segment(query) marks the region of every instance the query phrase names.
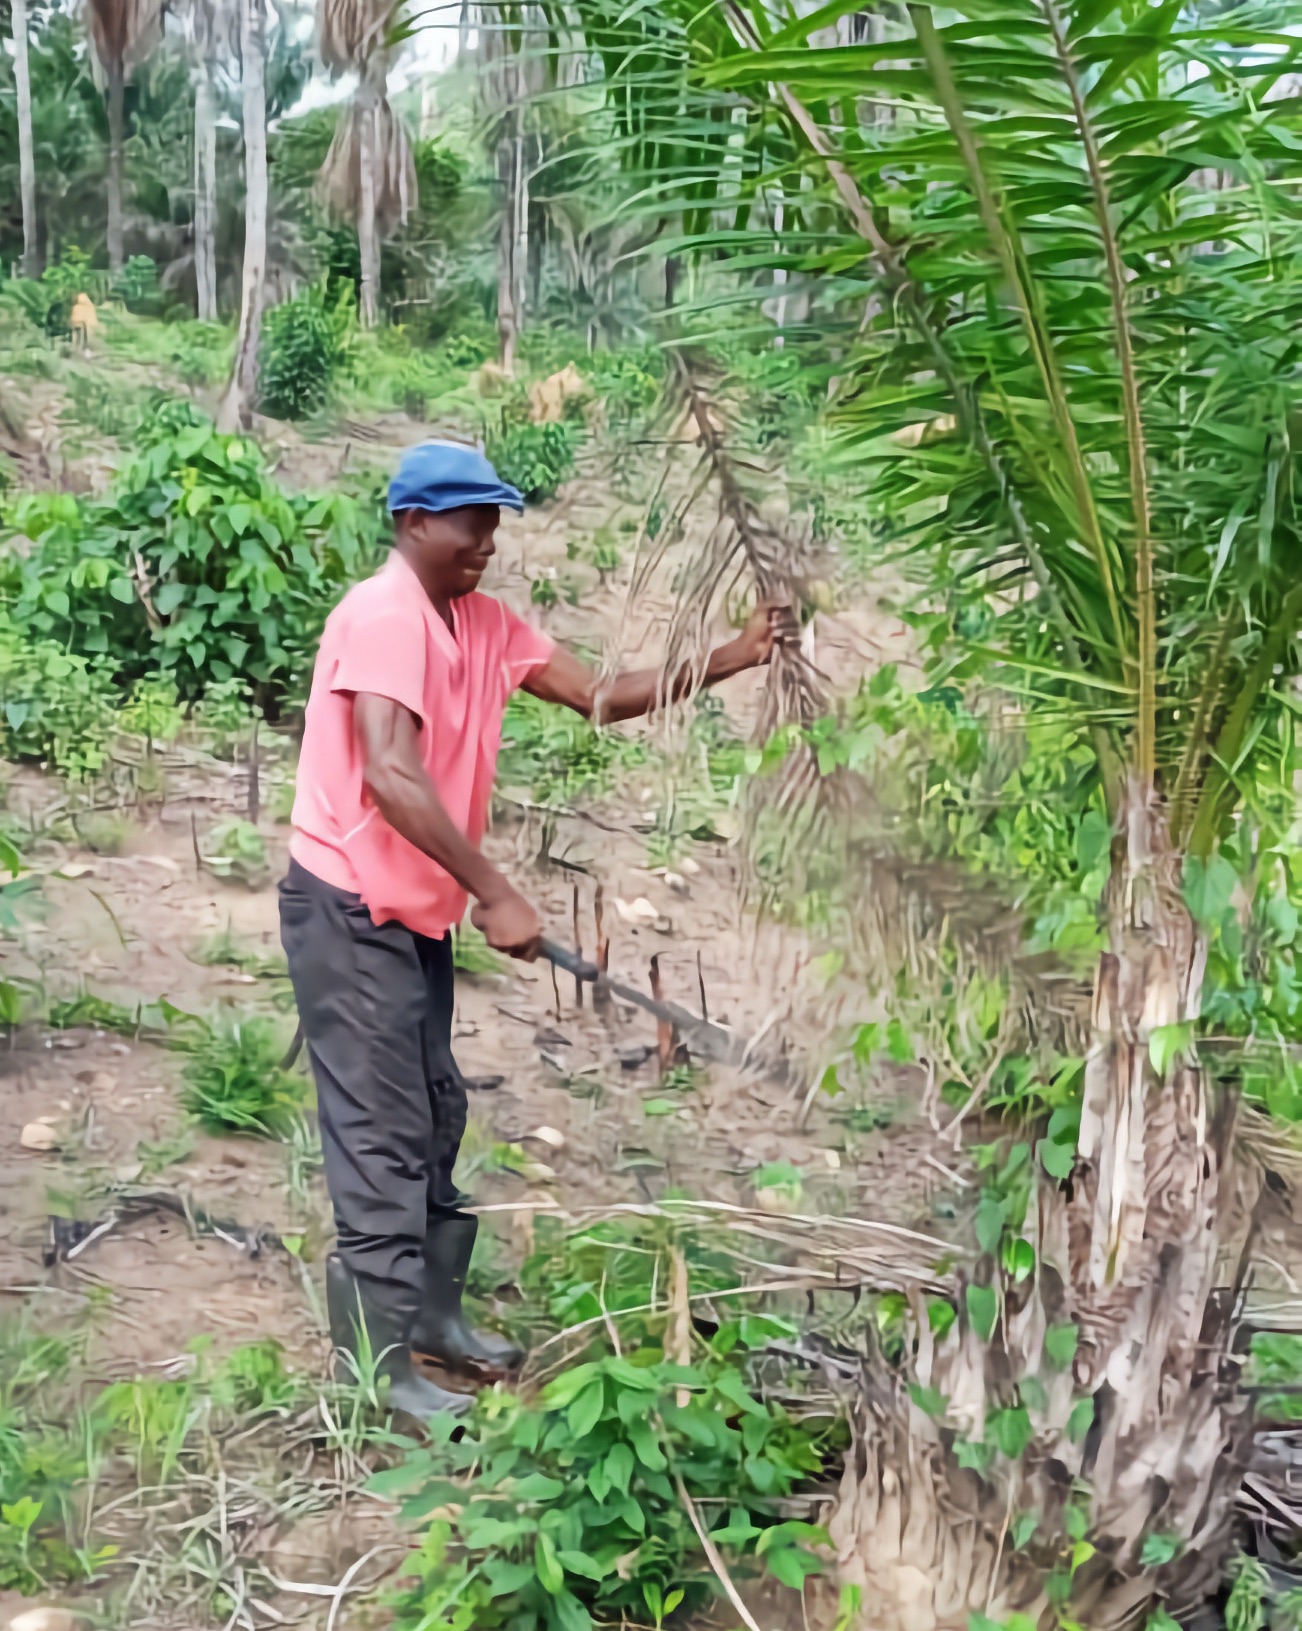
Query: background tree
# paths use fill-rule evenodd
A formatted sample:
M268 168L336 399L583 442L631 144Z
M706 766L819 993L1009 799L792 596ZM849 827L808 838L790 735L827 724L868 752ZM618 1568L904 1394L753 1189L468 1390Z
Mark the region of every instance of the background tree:
M11 0L11 17L14 52L14 70L23 242L22 269L24 276L35 276L38 269L35 166L31 84L28 47L28 21L26 0Z
M217 148L218 91L216 82L221 62L229 62L238 54L240 9L232 0L191 0L185 15L185 26L193 60L194 84L194 207L193 211L194 265L198 315L201 320L215 321L218 314L218 274L216 248L218 201Z
M232 432L245 422L256 404L259 349L266 289L268 197L265 14L264 0L241 0L240 41L245 189L245 230L240 315L232 374L218 409L218 428Z
M380 317L381 242L397 225L406 221L417 200L417 177L407 133L390 106L387 95L388 74L397 51L408 34L395 0L318 0L318 46L324 65L333 73L356 71L359 83L349 110L340 118L320 178L321 195L334 212L355 221L360 253L359 315L363 327L376 327Z
M124 263L123 191L125 116L125 86L129 70L152 49L161 32L162 0L86 0L87 19L95 54L105 78L109 133L106 178L107 221L106 240L110 271L119 271Z

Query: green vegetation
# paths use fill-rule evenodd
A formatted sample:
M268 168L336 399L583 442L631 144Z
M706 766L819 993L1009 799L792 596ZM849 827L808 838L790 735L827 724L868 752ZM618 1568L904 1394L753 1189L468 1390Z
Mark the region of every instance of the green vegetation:
M64 649L104 663L116 679L133 682L161 670L185 698L198 698L211 683L241 678L265 707L277 708L305 678L329 604L364 560L376 524L349 498L288 495L276 485L256 444L246 437L220 436L205 417L185 404L164 404L155 413L146 435L105 502L42 494L18 500L10 520L37 544L29 556L6 563L13 624Z
M371 1480L376 1492L402 1495L413 1518L439 1509L405 1571L416 1577L400 1608L402 1627L537 1626L573 1631L617 1617L657 1625L677 1611L702 1610L718 1586L695 1525L702 1524L739 1578L764 1571L794 1590L822 1566L812 1548L827 1540L821 1527L777 1514L791 1493L820 1476L838 1433L828 1418L798 1419L773 1402L760 1402L748 1377L769 1341L795 1334L783 1319L751 1316L722 1323L709 1339L692 1336L686 1305L653 1313L654 1287L682 1274L676 1297L685 1297L689 1260L707 1284L720 1284L721 1267L691 1239L605 1226L546 1242L525 1269L523 1282L557 1323L599 1333L570 1352L568 1365L531 1403L506 1395L485 1395L469 1427ZM621 1331L621 1352L611 1351L601 1312Z
M523 692L515 692L508 704L503 725L502 746L498 763L498 784L502 789L524 788L534 801L545 804L566 804L581 796L593 796L609 790L621 773L647 763L647 749L642 742L616 728L597 727L570 712L554 708Z
M144 1377L113 1383L88 1402L78 1396L72 1372L76 1351L66 1340L33 1335L11 1321L0 1328L0 1587L27 1593L48 1592L61 1586L103 1579L119 1549L94 1540L98 1503L107 1504L111 1492L128 1501L134 1484L141 1499L168 1494L218 1441L272 1413L282 1413L303 1396L302 1381L286 1372L278 1344L262 1340L237 1348L217 1363L208 1360L206 1341L195 1342L195 1367L183 1380ZM50 1408L56 1396L66 1401L62 1411Z
M505 481L516 487L528 503L538 503L553 497L564 480L572 473L580 428L565 422L533 424L526 421L506 424L487 441L486 452Z
M1296 1339L1258 1332L1247 1361L1232 1347L1225 1274L1270 1162L1242 1154L1274 1122L1302 1124L1299 481L1299 32L1290 13L1056 5L862 9L589 1L466 29L446 74L387 79L419 17L322 5L315 47L291 4L236 52L222 17L159 29L136 7L114 64L101 4L7 7L0 71L0 267L0 385L0 754L63 778L45 814L15 795L35 853L76 836L107 858L129 807L187 797L200 747L222 756L251 813L283 807L296 722L321 624L383 537L378 465L419 434L476 437L533 505L529 541L568 525L567 564L541 544L527 591L542 620L564 629L592 583L715 618L765 592L849 614L775 660L763 704L769 740L740 743L714 706L699 707L682 755L514 696L498 765L502 800L543 807L544 861L563 810L623 794L651 865L677 868L700 840L731 837L747 895L817 948L809 974L851 1018L810 1062L843 1130L877 1131L900 1104L950 1139L926 1200L951 1241L927 1263L928 1295L887 1272L844 1320L862 1499L840 1508L839 1546L872 1562L874 1624L960 1623L1006 1631L1148 1623L1197 1607L1232 1554L1245 1388L1263 1423L1296 1419ZM828 1492L845 1432L811 1409L790 1345L823 1332L823 1297L733 1317L739 1266L768 1268L822 1202L822 1170L786 1149L747 1156L729 1176L765 1228L729 1257L646 1223L558 1240L541 1216L518 1302L493 1311L533 1340L536 1386L485 1395L462 1433L421 1450L376 1431L375 1373L319 1411L332 1491L374 1466L428 1526L397 1611L412 1631L574 1631L703 1615L717 1587L698 1517L734 1574L801 1586L820 1545L802 1502ZM288 1409L301 1396L271 1351L110 1387L56 1415L33 1401L70 1383L68 1354L36 1344L0 1384L0 1585L101 1578L110 1567L80 1493L108 1467L146 1489L217 1474L215 1421ZM303 1077L281 1069L283 1027L259 1011L208 1020L82 993L55 1004L18 976L0 982L4 1034L35 1018L166 1042L181 1054L182 1105L207 1130L276 1138L310 1287L316 1140ZM230 800L194 830L196 865L260 886L268 847ZM1229 1631L1295 1624L1298 1604L1249 1556L1229 1565L1222 1604ZM627 1103L648 1143L697 1118L706 1085L678 1066ZM234 1626L255 1602L222 1523L216 1561L179 1613ZM533 1182L540 1164L481 1127L465 1165ZM901 667L844 677L898 609ZM358 89L351 104L303 94L318 57ZM630 1145L618 1157L650 1196L670 1157ZM227 940L207 953L255 977L281 970ZM469 933L454 948L463 974L499 966ZM183 1143L165 1128L138 1170L161 1172ZM255 137L260 93L269 130L265 220ZM0 930L20 926L18 881L0 890ZM831 1206L877 1206L873 1186L844 1184ZM907 1538L879 1518L884 1493L910 1513ZM564 1081L596 1098L602 1077L584 1065ZM26 16L31 96L16 74Z
M182 1106L208 1130L284 1139L300 1116L309 1093L305 1078L280 1067L285 1043L271 1022L255 1016L203 1025L185 1044L190 1053L183 1070Z
M272 309L264 328L260 381L263 410L276 417L298 420L323 408L340 369L346 364L353 325L352 296L348 289L341 290L333 305L328 305L324 292L313 289Z

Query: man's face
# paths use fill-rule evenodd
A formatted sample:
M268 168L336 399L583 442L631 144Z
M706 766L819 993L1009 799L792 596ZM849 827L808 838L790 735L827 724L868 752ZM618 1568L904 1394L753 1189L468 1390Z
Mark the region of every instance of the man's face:
M406 529L406 542L424 580L452 598L458 598L475 591L495 551L494 537L500 514L498 506L485 504L464 507L436 514L417 512L410 517Z

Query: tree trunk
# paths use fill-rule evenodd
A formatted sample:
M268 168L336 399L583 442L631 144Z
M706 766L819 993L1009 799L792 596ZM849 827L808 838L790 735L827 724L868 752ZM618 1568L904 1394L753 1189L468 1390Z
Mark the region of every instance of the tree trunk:
M120 59L107 65L107 83L109 141L106 184L107 202L107 252L110 272L119 272L124 264L123 193L124 91L125 87L125 68Z
M356 96L359 143L359 195L357 224L361 278L359 297L359 318L362 328L371 329L378 327L380 308L380 251L377 218L377 169L380 153L378 110L386 76L383 50L379 49L368 62L359 80ZM377 71L381 84L376 84Z
M517 294L518 281L515 260L517 248L517 184L516 167L518 146L511 128L518 116L518 109L505 114L497 148L497 169L502 196L499 224L497 268L498 282L498 304L499 364L507 374L513 374L520 322Z
M201 58L194 88L194 282L200 319L204 324L217 322L217 164L217 99L212 82L212 63Z
M258 358L265 290L268 184L267 169L264 20L263 0L242 0L240 32L243 91L243 130L245 157L245 236L240 321L232 376L217 413L218 428L229 433L247 424L257 398Z
M962 1631L972 1613L1000 1621L1017 1612L1037 1618L1053 1603L1059 1615L1097 1631L1136 1627L1160 1601L1177 1614L1215 1589L1248 1448L1251 1421L1230 1357L1232 1296L1218 1294L1218 1269L1233 1279L1246 1255L1254 1193L1232 1164L1234 1104L1212 1105L1208 1079L1184 1046L1199 1012L1207 946L1181 898L1180 858L1170 850L1165 812L1151 793L1132 785L1121 815L1109 892L1109 949L1099 961L1077 1154L1068 1180L1040 1179L1021 1235L1035 1250L1035 1271L1020 1283L1000 1269L999 1253L981 1259L947 1336L934 1341L924 1298L914 1299L915 1380L926 1393L864 1403L831 1527L844 1582L859 1588L874 1631ZM1163 1566L1143 1559L1149 1537L1169 1538ZM1022 1514L1035 1518L1034 1531L1009 1533Z
M31 91L28 52L27 0L12 0L12 27L18 135L21 207L23 236L22 276L35 277L38 273L35 170Z
M198 65L195 94L194 158L195 184L193 229L194 235L194 262L197 298L197 315L201 321L216 322L218 314L215 240L217 209L217 112L212 62L202 57Z
M528 193L523 116L524 85L518 46L506 40L501 48L507 53L500 62L500 113L496 149L496 166L501 196L498 242L498 319L500 364L508 374L513 373L518 338L523 325L528 259Z

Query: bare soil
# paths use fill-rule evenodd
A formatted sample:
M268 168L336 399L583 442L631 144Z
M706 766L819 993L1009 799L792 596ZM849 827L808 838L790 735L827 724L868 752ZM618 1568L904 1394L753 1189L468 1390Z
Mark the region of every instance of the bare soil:
M626 1069L630 1046L657 1043L654 1020L618 1004L600 1014L546 966L514 965L498 974L459 978L454 1039L464 1073L501 1084L474 1092L460 1178L485 1206L502 1262L519 1260L536 1208L582 1209L653 1198L671 1187L700 1198L747 1199L754 1170L779 1159L802 1169L808 1207L927 1226L941 1175L921 1157L935 1142L912 1114L920 1085L906 1074L885 1085L888 1128L853 1133L808 1093L834 1005L810 971L803 938L747 912L738 851L724 841L694 845L695 874L672 882L648 869L644 828L667 788L653 769L591 808L556 817L504 804L487 847L539 906L555 937L593 951L595 893L602 888L613 973L646 990L653 956L669 998L759 1040L751 1065L701 1069L689 1084L664 1089L657 1057ZM87 1030L28 1030L13 1041L0 1083L0 1318L24 1308L42 1326L86 1329L85 1385L141 1374L172 1374L202 1335L217 1354L256 1338L276 1338L292 1366L323 1377L329 1360L316 1284L330 1237L327 1200L316 1177L305 1195L289 1191L284 1147L256 1139L208 1137L189 1126L177 1099L183 1058L155 1042ZM215 879L197 859L214 823L247 810L247 771L181 749L159 751L162 788L132 810L120 854L104 855L46 836L32 839L26 858L43 879L35 910L4 950L6 974L34 981L50 1000L88 992L132 1007L165 1001L189 1013L260 1011L278 1016L287 1042L294 1026L281 982L202 960L217 936L269 961L280 955L274 882L284 868L288 828L262 817L270 874L257 889ZM562 504L507 522L491 590L528 611L531 582L552 571L578 594L537 614L553 634L630 663L654 663L674 599L668 565L629 603L627 570L605 577L569 559L567 543L633 511L592 478L576 483ZM238 1543L286 1580L333 1583L380 1537L395 1542L384 1508L366 1507L253 1523ZM124 1194L164 1190L214 1218L303 1238L298 1258L272 1245L254 1255L236 1239L194 1233L183 1217L161 1211L125 1224L52 1269L43 1265L51 1212L95 1220ZM903 625L886 614L820 620L817 659L843 688L885 656L908 659ZM66 794L55 782L23 770L9 779L8 804L43 834ZM724 687L727 710L742 732L754 717L761 677L744 676ZM339 445L300 449L296 472L324 482ZM55 1128L59 1148L44 1154L21 1148L22 1128L42 1119ZM644 899L658 910L654 926L624 921L616 903ZM350 1597L334 1620L337 1631L374 1619ZM282 805L273 761L261 771L263 802ZM275 1602L296 1615L318 1599L288 1596ZM500 1158L504 1144L523 1152L514 1172Z

